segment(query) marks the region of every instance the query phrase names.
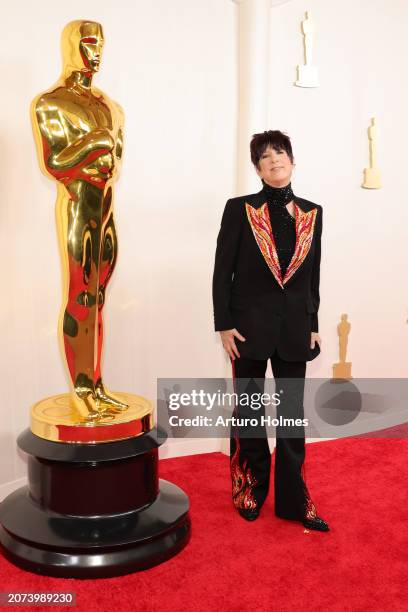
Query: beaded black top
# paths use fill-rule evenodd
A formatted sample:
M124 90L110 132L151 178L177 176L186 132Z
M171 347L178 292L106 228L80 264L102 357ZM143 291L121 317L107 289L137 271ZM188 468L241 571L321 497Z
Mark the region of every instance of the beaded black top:
M296 226L294 217L287 210L286 205L293 200L294 196L290 182L287 186L280 188L272 187L262 180L263 186L263 190L268 206L269 214L274 238L278 257L282 275L282 280L291 260L295 249L296 241Z

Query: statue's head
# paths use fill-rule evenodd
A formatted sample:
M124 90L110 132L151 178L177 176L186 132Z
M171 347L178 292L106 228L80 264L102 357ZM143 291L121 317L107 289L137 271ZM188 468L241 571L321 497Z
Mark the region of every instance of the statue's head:
M84 20L71 21L66 25L62 33L62 51L65 75L75 71L79 71L91 74L97 72L99 68L104 41L102 26L96 22Z

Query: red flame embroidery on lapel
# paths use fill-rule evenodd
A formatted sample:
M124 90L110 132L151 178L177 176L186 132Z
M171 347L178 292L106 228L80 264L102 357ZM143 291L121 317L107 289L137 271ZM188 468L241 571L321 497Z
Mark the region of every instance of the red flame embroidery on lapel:
M308 212L304 212L300 207L295 204L296 240L296 247L291 261L287 269L283 281L284 285L293 275L301 265L305 259L310 249L313 235L317 212L317 207Z
M267 203L264 203L260 208L256 209L247 203L246 208L247 216L253 232L256 241L267 264L279 285L283 287L278 256L273 236Z
M302 211L299 206L295 204L296 244L294 253L283 280L281 274L280 265L272 230L267 202L257 209L246 203L247 216L257 243L266 262L277 282L283 288L284 284L290 279L304 261L310 249L317 212L317 207L308 212Z

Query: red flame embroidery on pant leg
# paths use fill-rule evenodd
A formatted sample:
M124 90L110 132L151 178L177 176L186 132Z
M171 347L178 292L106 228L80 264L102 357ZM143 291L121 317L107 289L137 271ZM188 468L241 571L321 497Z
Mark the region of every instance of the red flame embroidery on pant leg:
M253 493L253 488L257 483L257 481L248 465L248 460L244 459L242 467L239 462L240 446L238 432L234 429L235 450L231 458L230 464L232 484L232 495L234 506L241 509L255 509L258 505L255 497ZM236 394L235 373L234 363L232 360L232 367L234 390ZM235 405L233 413L233 417L237 417L237 406Z
M305 463L302 464L301 472L304 490L305 498L305 502L304 515L306 519L312 519L317 516L317 512L315 504L313 502L306 484L306 478Z
M236 448L231 460L232 495L234 506L238 508L249 510L257 508L257 502L253 493L253 487L257 484L257 480L253 475L248 463L247 459L243 460L242 468L239 463L239 455L240 449L239 438L237 434L234 434Z

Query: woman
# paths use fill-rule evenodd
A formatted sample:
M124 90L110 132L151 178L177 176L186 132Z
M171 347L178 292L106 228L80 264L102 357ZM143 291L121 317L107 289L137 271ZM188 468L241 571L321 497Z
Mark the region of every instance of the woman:
M277 409L277 417L304 419L303 400L306 363L319 355L321 341L318 331L319 288L322 221L322 207L292 194L291 179L294 163L291 142L287 135L279 131L267 131L254 135L250 143L251 159L263 184L262 190L255 194L227 200L218 236L213 281L213 294L215 329L220 332L223 346L230 358L238 397L245 393L262 392L268 360L270 360L281 402ZM236 425L231 428L231 470L233 502L240 515L247 520L256 520L268 493L271 460L265 426L260 423L265 407L255 413L238 401L234 415L238 417L257 417L258 425L250 431ZM275 514L282 518L301 521L306 528L322 531L329 531L327 523L318 516L304 480L305 439L303 426L288 428L277 426L275 466Z

